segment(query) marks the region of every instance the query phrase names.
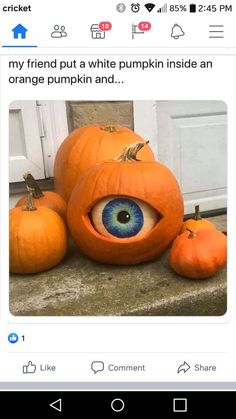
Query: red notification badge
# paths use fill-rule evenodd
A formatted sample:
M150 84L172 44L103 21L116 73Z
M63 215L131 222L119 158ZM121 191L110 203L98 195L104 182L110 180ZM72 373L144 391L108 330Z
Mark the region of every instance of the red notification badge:
M99 29L103 31L107 31L111 30L112 26L113 25L109 22L107 21L103 21L99 23Z
M142 31L149 31L151 28L151 23L146 21L143 21L138 24L138 29Z

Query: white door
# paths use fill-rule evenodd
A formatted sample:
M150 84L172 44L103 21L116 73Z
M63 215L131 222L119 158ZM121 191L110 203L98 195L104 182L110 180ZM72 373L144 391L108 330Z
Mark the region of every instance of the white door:
M43 153L38 112L37 111L37 103L34 101L15 101L10 105L9 112L9 154L10 161L9 174L10 182L21 182L23 174L28 171L37 179L45 178Z
M227 109L225 103L220 101L164 101L148 103L142 102L135 102L136 118L137 123L136 128L138 133L145 135L145 129L148 136L148 130L152 129L151 144L156 154L157 159L165 164L173 171L179 182L184 199L185 209L185 214L194 212L194 204L200 204L202 211L213 210L227 207ZM145 125L137 127L141 117L140 113L144 114L144 107L147 107L146 112ZM148 123L148 114L150 118L149 128L144 128Z

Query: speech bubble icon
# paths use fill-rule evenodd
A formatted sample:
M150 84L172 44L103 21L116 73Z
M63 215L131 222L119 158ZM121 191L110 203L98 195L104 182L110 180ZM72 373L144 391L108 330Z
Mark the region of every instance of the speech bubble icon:
M96 374L98 372L102 372L104 369L104 362L102 361L93 361L91 364L91 368L94 373Z

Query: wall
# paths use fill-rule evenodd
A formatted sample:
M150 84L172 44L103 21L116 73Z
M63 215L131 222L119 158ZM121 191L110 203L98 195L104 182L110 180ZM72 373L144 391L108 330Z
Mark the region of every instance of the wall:
M67 108L69 131L71 131L76 128L85 125L99 124L122 125L133 129L133 101L115 101L111 102L101 101L95 101L91 102L87 101L72 101L67 103Z

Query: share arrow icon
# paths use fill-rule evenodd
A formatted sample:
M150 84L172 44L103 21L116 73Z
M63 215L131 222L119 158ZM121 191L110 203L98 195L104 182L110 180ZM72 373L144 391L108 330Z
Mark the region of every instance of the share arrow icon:
M190 366L185 360L184 363L179 366L177 371L178 375L180 372L184 372L185 374L190 368Z

